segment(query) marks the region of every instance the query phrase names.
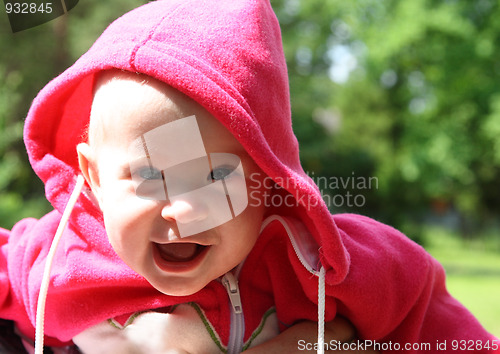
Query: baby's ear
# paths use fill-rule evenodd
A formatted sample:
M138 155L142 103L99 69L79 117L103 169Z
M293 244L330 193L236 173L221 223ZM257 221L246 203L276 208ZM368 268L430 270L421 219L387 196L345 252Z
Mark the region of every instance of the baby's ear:
M92 191L100 204L100 183L98 171L97 166L97 162L95 158L94 150L86 143L81 143L77 145L77 151L80 170L87 183L91 187Z

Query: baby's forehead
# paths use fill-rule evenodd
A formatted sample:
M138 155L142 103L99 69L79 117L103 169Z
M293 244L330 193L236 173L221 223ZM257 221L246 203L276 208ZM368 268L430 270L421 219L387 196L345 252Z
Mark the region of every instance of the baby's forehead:
M213 148L223 152L240 150L243 154L244 150L237 139L214 117L199 104L179 91L155 79L142 75L131 73L114 71L102 74L97 78L95 87L89 127L89 144L117 144L121 147L127 147L148 136L154 137L155 147L170 140L187 142L192 141L194 136L199 136L201 131L203 136L203 140L207 148ZM191 144L180 144L184 147L188 147Z
M169 113L174 114L179 110L179 105L173 102L173 98L177 103L182 100L181 94L165 85L161 86L156 80L131 73L127 74L107 75L98 78L95 86L91 112L91 119L95 118L99 119L114 120L110 123L119 124L124 124L128 122L124 119L137 110L141 110L152 113L158 113L150 116L148 120L144 119L139 123L144 124L148 123L155 124L151 119L160 118L166 119L169 115L161 115L161 113Z
M192 100L178 91L150 77L125 72L113 71L99 75L96 80L89 124L89 144L105 143L114 140L129 140L139 136L141 132L148 131L156 127L186 116L192 115L201 111Z

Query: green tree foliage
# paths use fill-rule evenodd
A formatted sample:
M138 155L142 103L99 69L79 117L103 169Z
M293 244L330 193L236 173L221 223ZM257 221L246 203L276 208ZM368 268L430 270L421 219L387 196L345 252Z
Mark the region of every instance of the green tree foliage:
M343 210L366 213L403 228L430 211L439 212L455 210L461 219L460 228L465 233L496 219L500 197L499 178L500 142L499 48L500 26L496 20L500 11L497 2L488 0L472 1L461 0L439 1L411 0L303 1L273 1L282 22L292 86L292 100L295 128L302 144L302 155L306 167L326 176L371 175L378 177L378 190L364 191L368 202L361 208L337 208ZM340 65L343 57L349 59L353 65ZM344 76L337 74L342 68Z

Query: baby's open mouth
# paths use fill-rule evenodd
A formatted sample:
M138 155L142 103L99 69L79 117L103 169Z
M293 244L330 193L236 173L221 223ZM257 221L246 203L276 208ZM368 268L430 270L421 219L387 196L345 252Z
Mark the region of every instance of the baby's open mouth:
M168 244L156 244L160 257L164 260L168 262L188 262L194 259L204 251L208 247L195 243L172 243Z

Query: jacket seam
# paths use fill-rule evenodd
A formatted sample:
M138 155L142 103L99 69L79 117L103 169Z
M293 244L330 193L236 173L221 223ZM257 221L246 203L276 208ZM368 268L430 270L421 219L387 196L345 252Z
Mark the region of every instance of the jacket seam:
M153 26L144 40L140 43L135 46L131 54L129 61L129 65L136 71L135 61L137 53L137 52L151 40L157 29L163 22L165 19L169 18L179 10L182 4L179 4L172 12L164 16L159 20L157 24Z

